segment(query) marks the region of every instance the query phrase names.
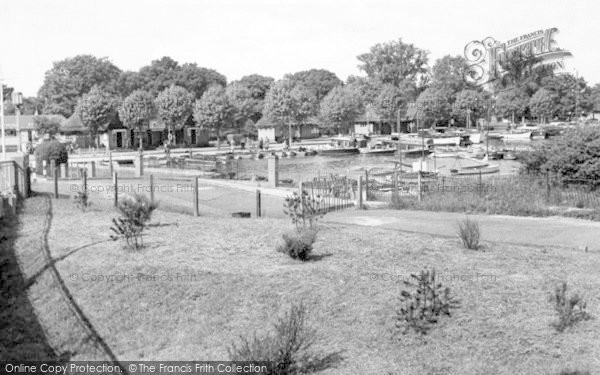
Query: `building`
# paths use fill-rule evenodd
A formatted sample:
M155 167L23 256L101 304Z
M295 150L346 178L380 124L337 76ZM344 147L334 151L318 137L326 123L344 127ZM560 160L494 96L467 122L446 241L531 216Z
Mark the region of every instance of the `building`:
M277 142L281 142L284 137L289 139L289 125L279 121L273 120L264 116L255 124L258 132L258 139L269 139L270 141L274 140ZM308 118L305 123L298 125L292 125L292 133L294 139L307 139L318 138L321 134L321 133L317 118Z
M395 126L395 120L385 118L377 114L372 106L367 106L364 113L355 119L353 125L353 130L356 135L382 135L391 134L392 130L392 126Z
M13 115L4 115L5 127L5 135L6 151L9 152L24 151L27 144L30 143L34 143L37 139L37 133L35 130L34 115L22 115L18 116L18 125L17 122L17 116ZM1 149L1 142L0 144L0 151ZM62 116L60 116L63 120Z
M98 146L103 148L107 147L110 149L126 149L131 148L131 131L124 126L119 119L117 115L105 124L100 126L98 130ZM58 139L65 142L70 142L82 148L97 146L91 141L89 130L82 122L78 115L75 112L71 117L63 122L59 132Z

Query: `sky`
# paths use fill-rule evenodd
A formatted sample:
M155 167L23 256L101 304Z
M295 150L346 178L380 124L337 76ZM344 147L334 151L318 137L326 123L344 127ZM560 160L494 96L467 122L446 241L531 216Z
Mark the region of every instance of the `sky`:
M600 82L600 50L594 46L600 33L600 2L588 0L505 0L501 1L397 0L383 1L349 0L298 1L294 0L143 0L0 0L0 23L3 33L0 57L0 74L5 83L28 96L35 96L53 62L80 54L89 54L107 58L123 70L136 70L163 56L169 56L181 63L193 63L219 71L232 81L249 74L261 74L280 79L287 73L315 68L331 70L344 80L350 75L361 75L356 56L366 52L375 44L400 39L430 52L430 66L443 55L462 55L466 44L490 36L502 42L541 29L556 27L560 30L555 39L561 48L569 50L574 54L567 62L567 69L584 77L590 85Z

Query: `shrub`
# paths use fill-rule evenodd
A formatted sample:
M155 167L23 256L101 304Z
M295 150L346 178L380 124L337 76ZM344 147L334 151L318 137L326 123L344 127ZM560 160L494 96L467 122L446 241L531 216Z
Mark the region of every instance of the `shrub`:
M306 261L308 260L313 249L313 245L316 240L317 231L309 228L310 229L304 229L299 232L295 231L283 234L282 236L284 243L278 247L277 251L288 254L291 258Z
M554 304L554 307L558 315L558 320L551 325L559 332L563 332L565 329L574 325L581 320L587 320L592 317L585 311L587 303L577 294L574 294L569 297L567 294L567 283L563 282L561 285L556 287L554 295L549 296L549 301Z
M125 239L128 247L136 250L143 246L142 233L146 227L148 222L151 218L152 212L158 207L145 196L140 194L130 195L126 196L119 202L118 207L121 217L112 220L113 225L110 229L116 234L111 236L112 240Z
M450 309L459 307L457 300L450 296L450 287L443 288L441 283L436 283L436 275L435 270L429 271L423 269L419 275L411 274L411 278L416 282L404 281L405 285L415 289L411 291L402 290L400 296L400 306L396 313L396 328L400 330L402 334L405 334L411 329L420 334L424 335L432 328L433 324L437 323L440 316L445 315L450 316Z
M35 149L36 167L38 173L42 174L42 162L45 161L48 165L51 160L55 160L57 166L68 162L68 152L65 144L62 143L57 140L53 139L42 142Z
M74 198L76 205L80 210L85 211L87 207L88 207L92 204L89 201L89 195L87 191L80 191L75 194Z
M311 373L331 367L343 359L338 352L323 356L313 354L311 349L317 340L316 330L308 326L306 321L307 310L301 302L299 305L292 305L289 311L279 318L277 322L273 324L274 332L259 338L255 332L251 338L240 337L240 346L232 344L228 351L231 361L267 361L273 363L267 374L279 375Z
M458 221L458 235L462 242L465 248L473 250L477 250L480 246L480 231L479 224L475 221L471 220L467 217L462 221Z
M307 191L302 191L301 195L295 192L290 196L286 197L284 203L284 213L291 218L292 222L296 227L296 230L299 232L304 229L310 228L311 229L316 229L318 219L322 218L325 213L321 208L318 200L308 195Z

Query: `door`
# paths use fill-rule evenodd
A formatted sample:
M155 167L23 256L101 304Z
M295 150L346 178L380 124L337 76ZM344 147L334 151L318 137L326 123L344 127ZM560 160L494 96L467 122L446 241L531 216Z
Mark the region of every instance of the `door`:
M118 148L122 148L123 146L123 139L122 132L116 132L116 147Z
M190 141L192 145L196 145L196 129L191 129L190 132Z

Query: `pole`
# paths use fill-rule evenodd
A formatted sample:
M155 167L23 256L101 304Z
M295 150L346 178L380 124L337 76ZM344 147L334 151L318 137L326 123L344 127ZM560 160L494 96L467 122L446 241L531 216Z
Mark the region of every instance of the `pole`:
M154 188L154 181L153 176L151 173L149 177L150 189L150 198L152 203L154 203L155 199Z
M194 181L194 216L199 216L199 185L199 180L198 176L196 176Z
M59 167L55 165L54 172L54 191L55 199L58 199L59 197L58 184L58 169Z
M422 171L418 171L418 202L421 202L422 200Z
M114 192L114 207L117 207L118 205L118 179L117 172L114 172L113 174Z
M2 78L1 77L1 72L0 74L0 127L1 127L0 131L2 132L1 136L2 150L2 160L6 160L6 152L5 131L4 107L4 102L3 87L4 87Z
M363 203L363 183L362 176L359 176L358 185L358 200L357 209L362 209Z
M256 217L261 217L261 192L258 188L256 191Z
M20 122L20 110L19 106L15 104L16 124L17 145L17 152L20 152L21 150L21 141Z

